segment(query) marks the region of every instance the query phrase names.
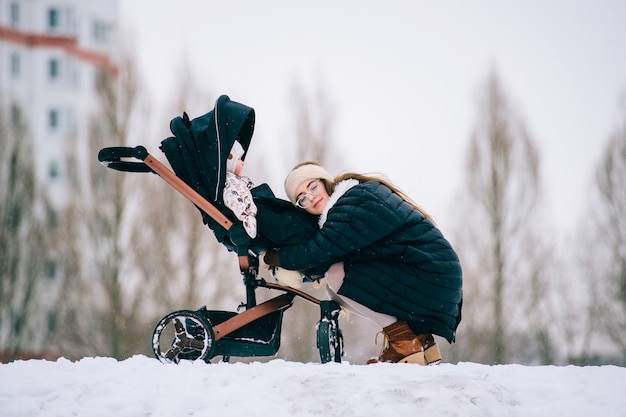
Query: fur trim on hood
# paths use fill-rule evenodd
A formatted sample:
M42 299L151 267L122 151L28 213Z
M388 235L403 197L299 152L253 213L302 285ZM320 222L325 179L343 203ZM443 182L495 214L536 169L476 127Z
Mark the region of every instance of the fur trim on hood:
M340 182L336 185L333 193L330 197L324 209L319 218L318 223L320 229L322 228L327 218L327 214L330 209L337 201L344 194L352 187L359 184L359 181L355 179L347 179Z

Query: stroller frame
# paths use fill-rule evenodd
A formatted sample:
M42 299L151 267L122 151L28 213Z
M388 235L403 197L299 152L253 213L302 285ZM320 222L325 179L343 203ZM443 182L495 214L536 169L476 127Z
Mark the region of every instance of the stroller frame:
M283 313L293 305L294 300L297 296L320 307L320 318L317 324L317 345L322 363L341 362L344 347L343 336L338 320L341 308L335 301L318 299L302 291L286 286L267 282L258 276L258 255L249 250L246 255L238 255L240 270L246 290L246 299L237 310L244 308L243 312L208 310L204 306L197 310L177 310L166 315L156 324L152 338L152 349L156 358L166 363L201 359L208 363L215 357L221 355L224 362L229 362L231 356L250 357L276 355L279 347ZM146 150L143 146L131 147L110 147L101 149L97 157L104 166L118 171L155 173L225 229L230 229L234 224L213 205ZM256 292L258 288L281 291L282 294L257 305Z

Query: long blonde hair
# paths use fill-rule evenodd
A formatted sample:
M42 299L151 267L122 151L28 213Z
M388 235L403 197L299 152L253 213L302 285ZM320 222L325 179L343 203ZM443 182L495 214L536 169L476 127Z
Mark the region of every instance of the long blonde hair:
M363 174L351 172L347 172L336 176L332 184L325 180L322 180L329 195L333 193L336 185L342 181L349 179L354 179L360 182L377 181L383 184L392 190L395 194L399 195L402 199L408 203L424 216L428 220L435 224L435 222L433 218L415 202L401 189L382 176L375 174Z

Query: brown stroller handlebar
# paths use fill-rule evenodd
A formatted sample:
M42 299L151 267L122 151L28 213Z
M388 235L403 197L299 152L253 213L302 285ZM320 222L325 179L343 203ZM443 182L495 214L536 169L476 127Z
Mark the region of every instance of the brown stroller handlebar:
M202 210L225 229L229 230L233 223L214 206L173 173L172 171L151 155L147 154L144 163L180 193L192 202Z
M230 229L233 223L213 205L172 172L172 171L150 154L147 151L145 147L141 146L135 147L114 147L104 148L99 152L98 157L99 161L106 167L117 170L131 172L154 172L162 178L182 195L193 203L202 210L226 230ZM144 162L124 160L121 158L135 158Z

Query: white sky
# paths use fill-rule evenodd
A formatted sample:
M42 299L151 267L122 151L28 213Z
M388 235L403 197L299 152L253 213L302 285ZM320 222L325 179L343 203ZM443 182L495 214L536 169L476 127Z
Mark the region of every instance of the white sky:
M271 178L253 179L257 182L268 182L279 196L283 196L282 179L295 162L269 156L277 144L290 141L289 92L295 82L305 85L310 92L323 87L335 110L334 137L349 170L384 173L437 218L443 229L454 209L454 198L462 184L464 157L471 132L477 121L477 98L491 69L496 69L508 97L540 149L548 212L557 228L570 233L581 218L593 170L610 134L619 125L619 101L626 93L626 1L600 1L538 0L522 1L320 0L316 1L262 0L209 1L205 0L120 0L122 23L129 32L144 81L155 104L164 107L166 98L174 96L174 81L183 61L188 61L201 88L213 94L224 94L255 109L257 121L248 164L264 164L273 169ZM162 121L162 131L167 134L169 116Z

